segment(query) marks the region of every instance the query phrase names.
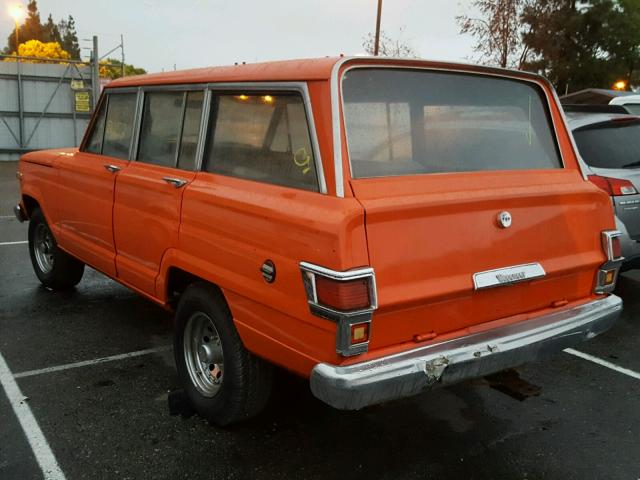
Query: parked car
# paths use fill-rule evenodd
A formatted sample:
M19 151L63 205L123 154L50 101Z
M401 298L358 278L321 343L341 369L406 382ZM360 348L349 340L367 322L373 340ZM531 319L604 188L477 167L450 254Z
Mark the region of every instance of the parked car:
M609 328L621 312L621 299L612 295L622 256L609 195L585 180L551 85L543 78L522 72L418 60L326 58L202 69L114 80L105 90L79 149L57 149L25 154L18 165L22 196L15 215L29 222L29 248L36 275L45 286L60 290L78 284L86 264L164 307L175 310L175 357L178 373L197 412L221 425L257 415L268 400L272 363L309 379L311 390L321 400L339 409L357 409L519 365L594 337Z
M627 95L613 98L609 103L609 105L615 105L622 106L627 112L631 114L640 115L640 95Z
M617 113L609 113L605 105L601 114L594 110L587 112L568 109L567 114L568 122L576 142L579 153L586 164L588 178L610 196L616 217L616 227L621 233L620 241L624 260L622 269L626 270L640 267L640 117Z

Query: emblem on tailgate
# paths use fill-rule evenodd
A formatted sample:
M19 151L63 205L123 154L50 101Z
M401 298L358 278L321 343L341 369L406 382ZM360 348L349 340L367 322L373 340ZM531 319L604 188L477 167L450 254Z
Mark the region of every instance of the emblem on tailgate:
M473 278L475 290L508 285L543 277L547 274L539 263L532 263L530 264L518 265L492 270L474 273Z
M507 211L503 211L498 214L497 219L499 225L503 228L508 228L511 226L512 220L511 214Z

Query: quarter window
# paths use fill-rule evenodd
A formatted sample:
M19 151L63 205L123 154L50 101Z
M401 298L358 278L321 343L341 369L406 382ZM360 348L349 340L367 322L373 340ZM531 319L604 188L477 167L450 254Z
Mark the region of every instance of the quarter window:
M213 128L208 140L205 169L210 172L278 185L315 191L319 191L315 162L304 105L300 94L274 94L247 95L243 94L231 95L224 94L217 97L217 107L212 109Z
M108 99L108 105L102 150L102 154L105 155L123 159L128 159L133 130L133 125L136 107L137 93L110 93Z

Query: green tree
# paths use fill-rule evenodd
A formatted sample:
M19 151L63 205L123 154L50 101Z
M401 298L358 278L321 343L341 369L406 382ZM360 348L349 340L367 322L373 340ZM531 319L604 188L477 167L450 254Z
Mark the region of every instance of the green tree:
M48 17L47 22L43 27L44 33L44 42L56 42L62 45L62 40L61 36L60 31L57 24L53 20L51 13Z
M80 49L73 16L69 15L67 20L61 20L58 25L61 36L61 44L64 50L70 53L72 59L80 60Z
M526 28L523 38L531 53L531 60L525 63L524 68L538 72L548 77L561 93L565 93L591 87L610 88L614 80L619 78L632 79L640 64L640 23L638 19L640 4L637 0L537 0L524 9L521 19Z
M460 28L460 33L473 35L477 42L473 49L478 55L477 60L482 63L495 66L520 68L527 59L528 49L522 40L523 28L520 19L524 8L533 3L532 0L473 0L470 12L455 18Z

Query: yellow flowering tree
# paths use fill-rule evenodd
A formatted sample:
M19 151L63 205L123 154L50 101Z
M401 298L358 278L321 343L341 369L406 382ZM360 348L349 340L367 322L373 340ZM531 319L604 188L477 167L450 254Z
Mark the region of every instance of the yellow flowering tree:
M63 49L58 42L42 42L38 40L30 40L18 45L18 56L31 57L47 59L59 59L63 63L71 57L69 53ZM5 58L5 61L12 61L12 58ZM30 60L34 63L37 63L37 60ZM11 54L15 55L15 51Z

